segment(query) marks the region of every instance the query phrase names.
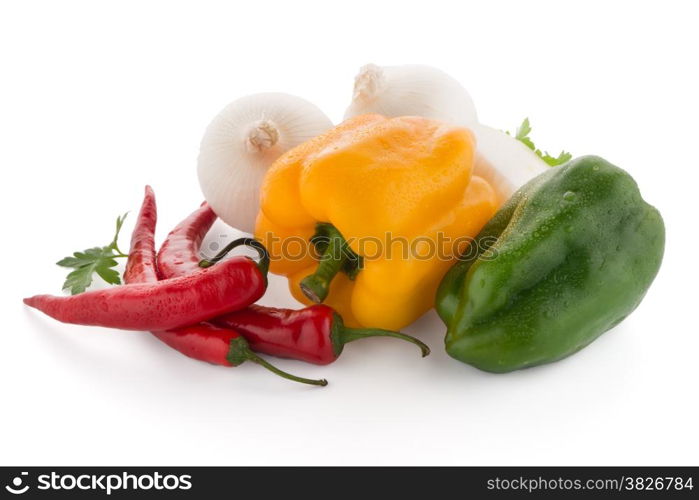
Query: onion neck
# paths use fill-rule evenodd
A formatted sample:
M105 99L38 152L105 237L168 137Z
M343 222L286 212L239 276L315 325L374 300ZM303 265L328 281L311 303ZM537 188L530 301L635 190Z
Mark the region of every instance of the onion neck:
M374 64L369 64L362 67L355 78L354 87L354 100L371 100L382 90L385 84L385 76L382 68Z
M245 136L245 141L248 151L259 153L276 145L279 139L279 131L277 126L271 121L262 119L256 122L249 128Z

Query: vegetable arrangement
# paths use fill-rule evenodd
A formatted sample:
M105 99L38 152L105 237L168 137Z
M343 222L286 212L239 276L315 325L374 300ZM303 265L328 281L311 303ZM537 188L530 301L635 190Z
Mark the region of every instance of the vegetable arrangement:
M359 71L345 121L335 127L315 105L297 97L280 94L257 94L231 103L209 124L201 144L197 175L206 201L172 231L156 253L157 210L153 190L148 186L134 227L129 254L122 253L117 241L126 216L118 217L113 242L62 258L58 265L72 269L63 286L71 296L37 295L23 302L62 322L153 332L162 342L191 358L228 367L251 361L289 380L323 387L328 381L303 378L280 371L258 353L323 365L334 362L349 342L379 336L411 342L426 356L430 349L419 339L397 332L434 307L446 325L446 350L453 358L490 372L506 372L558 360L581 349L621 321L638 306L659 270L664 250L664 224L658 211L644 201L630 174L594 155L573 159L571 153L550 154L534 146L528 119L512 134L479 123L472 99L456 80L437 69L418 65L386 67L367 65ZM298 311L255 305L267 288L267 271L287 276L291 294L308 307ZM201 242L217 218L255 236L238 238L209 260L199 256ZM240 246L256 249L259 259L228 255ZM114 288L88 291L95 273ZM123 281L115 267L119 258L127 258Z
M459 237L473 237L497 209L495 194L488 183L471 173L475 145L469 130L418 117L401 117L389 119L372 113L345 120L343 124L285 153L270 168L261 187L261 203L256 235L270 250L273 272L288 276L291 293L304 303L325 302L340 312L350 324L398 329L411 323L433 306L435 293L440 280L461 249L448 244ZM333 232L320 265L313 259L292 259L284 255L281 246L287 238L316 239L327 234ZM427 245L438 245L438 234L445 240L442 259L410 255L405 258L387 258L401 256L403 250L419 237ZM362 249L362 243L371 242L390 245L381 255L370 259L371 250ZM364 257L362 265L357 258L348 266L349 255L336 249L345 245L356 254ZM386 241L387 228L391 233L391 242Z
M357 329L345 328L341 317L329 307L318 306L297 311L271 308L257 305L252 306L212 319L211 322L220 327L238 332L248 340L254 351L321 364L327 364L337 359L346 343L371 336L384 336L397 338L416 344L421 350L423 357L429 354L429 348L417 339L397 332L375 329ZM158 252L157 260L160 277L164 279L187 276L213 264L241 243L253 246L259 250L266 268L268 258L265 247L254 240L244 238L232 242L211 260L199 260L200 241L217 218L206 202L170 233Z

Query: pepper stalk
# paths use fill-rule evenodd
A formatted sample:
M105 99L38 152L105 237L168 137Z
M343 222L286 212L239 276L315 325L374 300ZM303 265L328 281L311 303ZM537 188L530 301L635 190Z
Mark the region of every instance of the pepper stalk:
M322 303L328 295L331 282L340 271L344 272L353 281L363 265L363 259L351 249L341 233L331 223L318 223L314 234L310 241L314 244L316 250L321 254L318 266L315 272L301 280L300 287L305 296L315 303Z

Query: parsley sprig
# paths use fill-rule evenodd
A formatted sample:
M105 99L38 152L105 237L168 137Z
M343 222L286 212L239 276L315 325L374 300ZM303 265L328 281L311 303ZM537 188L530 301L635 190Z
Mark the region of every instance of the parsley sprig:
M114 268L119 263L114 259L129 257L119 249L117 240L127 214L117 217L116 223L116 231L112 241L107 246L90 248L80 252L74 252L72 256L66 257L57 262L57 265L74 269L68 274L63 286L63 290L69 290L72 295L83 293L92 282L93 274L97 273L105 282L112 284L121 284L120 274Z
M528 118L525 118L521 125L519 126L514 134L514 137L530 149L546 163L551 166L555 166L560 165L570 160L572 157L571 153L562 150L556 158L550 154L535 147L535 146L529 135L532 129ZM509 132L505 132L509 135L513 135Z

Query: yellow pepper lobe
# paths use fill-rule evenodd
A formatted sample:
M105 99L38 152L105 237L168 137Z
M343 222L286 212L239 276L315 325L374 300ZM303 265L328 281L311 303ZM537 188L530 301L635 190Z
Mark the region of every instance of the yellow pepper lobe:
M462 197L462 203L446 214L421 236L412 240L406 256L400 254L406 246L396 241L392 247L392 258L377 262L368 262L363 270L358 274L351 303L352 314L360 324L389 329L398 329L409 324L433 307L436 291L443 276L453 264L455 258L466 250L470 241L493 215L496 209L495 199L496 194L489 184L480 177L474 176Z
M468 244L467 237L474 237L496 210L496 197L490 185L480 177L472 176L475 144L472 134L466 129L418 117L384 118L378 115L363 115L349 120L326 133L293 149L278 159L268 172L263 183L256 235L268 244L272 260L271 271L289 276L292 295L308 304L299 289L299 281L314 271L317 264L312 256L293 261L284 253L281 243L293 237L309 239L316 222L330 223L342 234L353 251L364 258L364 266L353 282L344 274L335 276L325 303L336 309L353 326L399 329L409 324L433 306L435 291L442 276Z
M299 188L303 206L314 219L331 222L349 242L353 250L358 250L351 240L361 237L374 237L382 239L388 231L397 236L413 237L419 235L424 227L428 226L436 213L443 213L458 203L470 179L474 150L473 138L467 130L420 118L405 117L381 121L359 131L346 130L334 141L308 157L301 172Z
M362 115L349 120L323 134L301 144L279 157L270 167L262 183L260 194L260 203L262 212L277 225L290 227L303 226L313 226L316 221L305 209L301 199L301 195L298 185L301 171L308 158L314 153L337 141L345 132L356 133L378 121L384 119L379 115Z

